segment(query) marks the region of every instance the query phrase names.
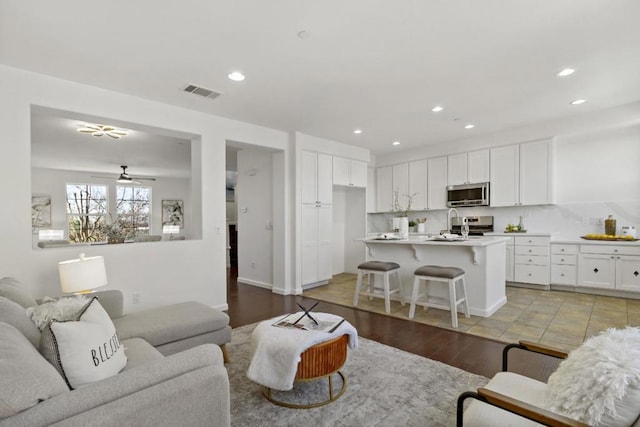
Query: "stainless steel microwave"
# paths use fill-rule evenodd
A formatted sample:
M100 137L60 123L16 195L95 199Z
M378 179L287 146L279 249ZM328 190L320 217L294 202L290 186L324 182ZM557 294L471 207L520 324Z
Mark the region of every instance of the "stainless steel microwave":
M447 207L483 206L489 206L489 182L483 182L474 184L454 185L447 186Z

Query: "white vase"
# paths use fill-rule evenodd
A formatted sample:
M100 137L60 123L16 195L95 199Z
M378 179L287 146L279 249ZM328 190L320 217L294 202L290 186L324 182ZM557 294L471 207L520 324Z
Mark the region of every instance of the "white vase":
M417 232L421 234L424 234L426 230L425 229L425 223L418 223L417 226Z
M408 217L400 217L399 220L399 233L400 237L404 238L408 238L409 234Z
M400 230L400 223L401 217L393 217L392 220L392 226L391 228L393 232L399 232Z

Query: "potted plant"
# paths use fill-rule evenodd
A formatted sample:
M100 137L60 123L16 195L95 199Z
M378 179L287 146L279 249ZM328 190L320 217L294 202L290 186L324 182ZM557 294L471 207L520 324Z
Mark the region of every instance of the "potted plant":
M401 204L400 199L400 195L397 189L394 193L394 199L393 212L397 213L397 217L393 219L393 225L394 231L397 231L402 237L407 238L409 231L409 222L408 217L411 212L411 208L413 197L417 194L406 194L402 195L406 198L406 205Z

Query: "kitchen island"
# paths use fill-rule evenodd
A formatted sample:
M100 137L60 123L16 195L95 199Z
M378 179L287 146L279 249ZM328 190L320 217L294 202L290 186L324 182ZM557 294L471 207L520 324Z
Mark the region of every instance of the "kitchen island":
M465 271L467 292L470 314L488 318L506 303L505 282L506 237L492 236L471 237L467 240L449 241L440 241L433 238L411 236L407 239L393 240L389 239L367 238L361 240L368 248L368 260L389 261L397 262L401 267L401 276L405 296L409 302L413 283L413 271L424 265L434 265L458 267ZM444 289L435 286L432 294L448 295Z

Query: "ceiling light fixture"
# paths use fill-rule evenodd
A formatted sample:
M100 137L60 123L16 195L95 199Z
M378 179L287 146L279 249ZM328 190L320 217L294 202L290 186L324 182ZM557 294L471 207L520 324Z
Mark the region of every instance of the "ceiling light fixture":
M472 129L476 126L473 124L468 124L463 127L466 129Z
M236 71L228 74L228 77L229 79L237 82L242 81L245 79L245 75L240 72Z
M352 132L355 134L361 134L364 132L360 129L356 129Z
M432 108L432 112L439 112L443 111L444 108L441 106L437 105Z
M571 105L579 105L584 103L587 101L584 99L578 99L573 101L572 100Z
M400 145L400 142L399 141L395 141L391 144L395 146Z
M128 131L116 128L112 126L96 124L84 124L77 128L77 131L81 133L86 133L96 137L101 137L105 135L115 139L119 139L124 136L128 135Z
M575 71L575 69L570 68L566 68L557 73L558 78L559 77L565 77L570 75L574 73Z

